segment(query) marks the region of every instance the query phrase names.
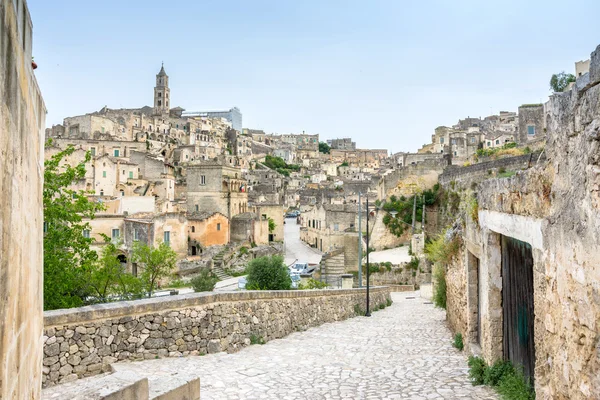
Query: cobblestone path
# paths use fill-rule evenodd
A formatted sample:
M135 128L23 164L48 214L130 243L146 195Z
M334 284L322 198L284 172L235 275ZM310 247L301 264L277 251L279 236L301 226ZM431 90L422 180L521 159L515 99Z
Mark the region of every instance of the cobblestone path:
M116 363L115 368L132 370L151 379L180 373L197 374L200 378L202 399L457 399L497 399L491 389L481 386L473 387L468 380L466 356L451 346L451 335L444 322L444 312L427 303L416 293L393 293L394 305L373 313L372 318L358 317L346 321L327 324L260 345L254 345L234 354L221 353L195 357L152 360L135 363Z

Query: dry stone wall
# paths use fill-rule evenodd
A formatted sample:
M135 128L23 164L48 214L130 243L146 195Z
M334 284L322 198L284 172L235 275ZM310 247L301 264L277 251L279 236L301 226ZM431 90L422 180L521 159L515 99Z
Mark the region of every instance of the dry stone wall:
M167 299L156 298L137 301L103 304L73 309L49 311L44 314L45 331L44 336L43 383L45 387L108 371L111 363L123 360L138 360L214 353L223 351L234 352L250 344L250 337L254 335L267 341L283 337L292 332L329 322L342 320L355 316L355 305L365 308L365 289L346 289L342 290L273 291L253 291L222 293L203 293L174 296ZM385 287L371 288L371 304L376 305L386 302L390 297L390 289Z

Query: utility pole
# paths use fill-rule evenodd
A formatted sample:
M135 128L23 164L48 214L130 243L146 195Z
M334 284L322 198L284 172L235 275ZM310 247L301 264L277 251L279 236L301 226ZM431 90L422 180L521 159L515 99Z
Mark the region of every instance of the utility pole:
M416 215L416 200L417 196L415 193L414 198L413 208L412 221L412 231L413 235L415 233Z
M369 300L370 279L369 256L369 239L370 235L369 228L369 205L368 196L367 194L366 205L366 210L367 214L366 223L366 247L367 245L366 262L367 269L366 276L366 311L365 316L369 317L371 316L370 309Z
M358 288L362 287L362 231L361 222L362 218L361 205L361 194L359 191L358 196L358 252Z

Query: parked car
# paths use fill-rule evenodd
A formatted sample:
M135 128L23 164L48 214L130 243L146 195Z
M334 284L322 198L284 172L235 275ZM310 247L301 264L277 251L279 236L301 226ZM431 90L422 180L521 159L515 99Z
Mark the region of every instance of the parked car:
M299 274L304 273L303 271L307 269L309 265L308 263L301 262L297 262L291 267L290 268L291 272Z

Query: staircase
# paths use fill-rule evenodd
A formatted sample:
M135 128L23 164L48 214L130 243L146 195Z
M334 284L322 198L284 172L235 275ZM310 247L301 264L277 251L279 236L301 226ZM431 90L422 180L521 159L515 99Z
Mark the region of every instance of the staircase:
M217 276L220 281L228 279L229 279L233 278L227 274L223 269L224 265L224 257L227 251L227 249L223 249L212 259L213 263L212 272Z

